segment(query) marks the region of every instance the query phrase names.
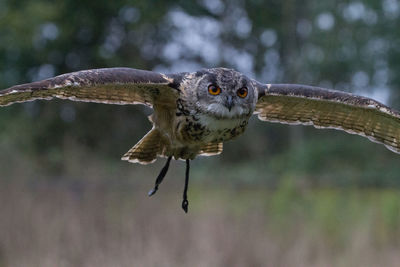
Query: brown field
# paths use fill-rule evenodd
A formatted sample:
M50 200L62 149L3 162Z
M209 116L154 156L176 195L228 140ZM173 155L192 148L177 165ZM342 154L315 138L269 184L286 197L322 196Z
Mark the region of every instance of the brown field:
M93 157L91 153L70 145L64 151L62 173L51 176L48 171L48 166L41 163L37 155L33 159L5 144L0 159L0 267L11 266L75 266L284 266L399 266L400 258L400 191L387 189L362 189L347 187L313 187L302 182L301 177L291 175L281 176L277 185L266 185L253 177L262 177L263 167L239 166L225 164L223 168L216 168L211 164L220 164L222 156L211 159L197 159L193 164L189 195L189 214L184 214L180 207L183 184L183 163L174 162L158 193L150 199L146 192L152 187L155 177L163 162L159 161L152 165L143 166Z
M400 261L400 193L393 191L327 190L299 191L290 182L284 183L276 190L258 189L225 189L194 183L190 192L190 210L186 216L180 208L181 183L170 183L160 190L155 197L148 199L145 186L125 184L115 185L103 182L83 183L32 183L2 182L0 192L0 266L224 266L397 266Z

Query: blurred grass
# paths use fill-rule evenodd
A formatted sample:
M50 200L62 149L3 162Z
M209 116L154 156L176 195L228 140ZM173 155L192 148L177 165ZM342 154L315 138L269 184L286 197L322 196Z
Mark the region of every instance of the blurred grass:
M182 183L176 180L165 184L153 198L147 198L146 193L150 183L128 184L114 184L103 180L92 182L20 183L16 181L1 182L0 191L0 266L397 266L400 259L400 195L398 190L338 189L321 189L305 190L297 186L293 177L285 177L275 190L264 188L224 188L213 184L193 182L190 188L190 211L186 216L180 208Z

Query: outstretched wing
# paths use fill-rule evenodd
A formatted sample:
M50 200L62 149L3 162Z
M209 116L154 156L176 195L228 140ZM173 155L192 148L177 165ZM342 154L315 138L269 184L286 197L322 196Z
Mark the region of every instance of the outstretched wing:
M155 104L166 105L175 105L178 94L177 90L170 86L174 82L171 77L161 74L149 71L139 70L128 68L107 68L103 69L86 70L65 74L41 81L19 85L0 91L0 106L4 106L20 102L32 101L38 99L44 99L49 100L54 98L67 99L75 101L93 102L111 104L144 104L150 106Z
M349 133L364 136L375 142L384 144L389 149L400 154L400 113L372 99L338 91L308 86L292 84L270 84L264 85L258 84L258 90L259 96L255 112L261 120L266 121L290 124L295 124L312 125L317 128L329 128L343 130Z

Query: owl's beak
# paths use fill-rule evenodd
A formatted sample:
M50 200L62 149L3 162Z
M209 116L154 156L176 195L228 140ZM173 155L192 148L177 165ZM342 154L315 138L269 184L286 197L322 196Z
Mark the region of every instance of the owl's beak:
M234 105L232 96L228 96L226 99L226 101L224 103L225 107L227 107L230 112L231 110Z

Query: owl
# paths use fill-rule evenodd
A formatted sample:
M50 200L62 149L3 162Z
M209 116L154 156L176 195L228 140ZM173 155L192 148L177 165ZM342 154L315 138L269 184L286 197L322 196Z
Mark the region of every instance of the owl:
M245 131L250 117L255 114L263 121L293 124L312 125L317 128L328 128L341 130L366 137L374 142L383 144L395 153L400 153L400 113L372 99L338 91L303 85L291 84L263 84L232 69L221 68L205 69L190 73L161 74L149 71L126 68L107 68L80 71L62 75L42 81L19 85L0 91L0 106L40 99L49 100L55 98L77 101L124 105L133 104L142 104L153 108L153 113L149 118L153 126L147 134L123 156L122 160L135 163L147 164L153 162L159 157L166 157L166 163L156 179L154 187L149 193L149 197L155 193L166 175L172 158L186 161L185 185L183 192L182 209L188 212L188 202L187 193L188 189L190 161L199 155L208 156L220 154L223 148L223 143L240 135Z

